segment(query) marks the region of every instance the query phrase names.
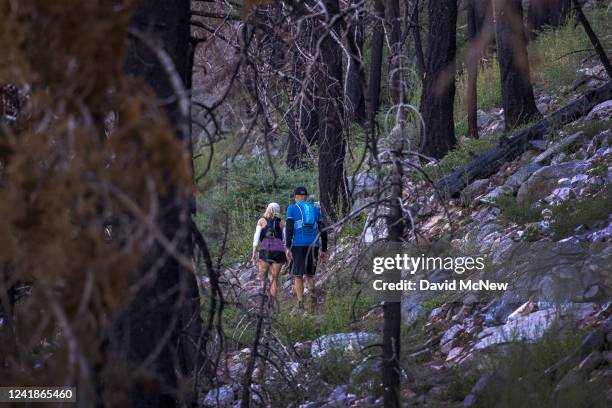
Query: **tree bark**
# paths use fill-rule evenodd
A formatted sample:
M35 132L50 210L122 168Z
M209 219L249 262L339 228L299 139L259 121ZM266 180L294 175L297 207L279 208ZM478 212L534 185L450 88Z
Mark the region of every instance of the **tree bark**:
M477 103L477 83L478 67L482 56L486 49L492 41L494 37L493 31L493 19L491 7L489 0L484 1L480 0L468 0L466 8L468 31L469 46L467 58L467 93L466 97L468 120L468 136L474 138L478 138Z
M180 267L177 261L160 247L156 247L152 253L147 255L141 269L141 277L157 268L149 285L144 285L134 298L117 324L119 339L111 339L111 348L119 348L120 353L126 352L127 361L134 367L139 366L153 354L158 352L151 365L155 386L147 386L138 383L130 384L130 394L133 407L174 407L178 397L175 392L177 384L175 362L193 361L194 355L187 355L186 342L181 341L185 336L198 335L200 326L198 293L194 274ZM130 26L159 46L171 57L173 65L183 84L189 84L192 71L190 48L190 2L186 0L141 0L132 19ZM167 72L150 45L137 38L130 40L125 65L126 72L144 79L153 89L160 100L175 100L166 107L169 120L179 138L184 142L186 149L190 149L190 118L185 116L180 96L176 94ZM179 198L173 186L168 186L168 191L159 197L161 215L156 221L164 235L176 240L178 250L189 257L193 253L189 230L190 200ZM158 351L160 342L169 332L169 337ZM188 328L185 319L193 319Z
M401 37L400 14L399 0L386 0L385 5L385 22L389 36L390 49L388 66L389 76L389 85L391 105L400 105L403 101L403 81L401 45Z
M385 9L383 0L374 0L374 18L371 48L370 73L368 88L368 98L369 102L368 111L368 119L370 127L370 131L373 132L380 101L381 79L384 38L383 22L384 20Z
M425 59L423 51L422 41L421 37L420 14L420 0L415 0L414 6L411 19L412 31L414 40L415 50L415 54L417 65L417 69L419 76L422 81L425 71Z
M309 147L317 141L319 128L319 117L315 100L315 89L316 85L313 81L305 79L305 62L303 58L297 50L293 51L293 76L290 93L290 100L291 106L288 118L289 138L286 163L289 169L294 169L303 168L307 163L307 155ZM306 49L310 48L308 45L310 28L305 28L305 31L299 35L299 40Z
M420 108L424 123L424 129L421 148L423 154L440 159L457 143L454 133L454 118L453 114L455 89L456 24L457 20L457 2L453 0L441 0L439 1L430 1L428 11L429 21L436 23L429 25L427 58L426 63L426 72L423 83Z
M507 140L507 142L492 148L473 159L470 163L457 169L447 176L437 181L436 186L442 195L447 198L455 197L470 183L475 180L489 177L498 171L503 164L520 156L526 149L530 140L542 137L554 130L587 114L596 105L612 98L612 83L608 83L548 116L529 128L519 131Z
M523 22L521 0L494 0L494 8L496 28L497 54L500 67L501 88L505 120L505 130L508 131L537 118L541 116L536 106L530 78L530 73Z
M578 20L582 25L598 55L608 75L608 77L612 79L612 66L604 49L583 12L579 0L573 0Z
M349 65L347 74L346 95L346 102L347 115L350 121L355 123L364 124L366 119L364 86L365 88L365 74L363 66L363 49L364 39L363 16L362 10L358 9L353 12L347 32L347 41L349 53ZM353 0L353 6L358 5L357 0Z
M317 87L320 107L319 136L319 185L321 206L325 214L333 221L348 207L344 166L344 161L346 149L343 131L343 98L342 75L343 71L342 60L342 53L339 45L332 37L331 33L322 32L323 38L320 47L320 56L321 76L320 81L321 85ZM338 0L325 0L325 6L329 25L335 18L335 22L331 28L338 39L342 22L336 17L340 14Z
M530 0L527 17L527 21L531 38L534 38L545 26L558 27L565 23L571 10L571 0Z

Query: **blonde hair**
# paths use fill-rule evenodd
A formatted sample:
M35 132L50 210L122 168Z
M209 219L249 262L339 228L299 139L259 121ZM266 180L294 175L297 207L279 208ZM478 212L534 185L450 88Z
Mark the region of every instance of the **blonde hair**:
M276 215L280 214L280 205L276 203L273 202L268 205L263 215L264 218L271 218L275 216Z

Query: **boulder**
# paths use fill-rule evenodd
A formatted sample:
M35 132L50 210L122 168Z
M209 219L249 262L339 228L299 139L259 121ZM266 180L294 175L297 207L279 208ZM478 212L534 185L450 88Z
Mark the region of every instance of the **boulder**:
M340 333L329 335L325 335L313 340L311 347L311 355L316 358L320 358L326 356L331 350L339 350L345 352L352 352L357 353L366 346L380 341L380 336L376 334L364 332L355 332L351 333Z
M206 407L210 407L221 408L232 407L234 399L234 391L230 385L224 385L220 387L210 390L205 397L201 404Z
M555 165L546 166L533 173L526 182L521 185L518 191L517 200L518 204L528 204L539 200L547 196L557 187L559 179L572 177L576 174L584 172L588 167L588 162L580 160L575 160Z
M612 116L612 100L608 100L597 105L589 112L586 119L590 121L595 119L604 120L609 120Z
M489 181L489 179L480 179L476 180L465 188L461 193L462 202L464 206L469 206L475 198L481 195L486 191Z
M537 163L532 162L525 165L519 168L514 174L509 177L504 184L510 188L513 192L517 191L526 179L541 168L542 166Z

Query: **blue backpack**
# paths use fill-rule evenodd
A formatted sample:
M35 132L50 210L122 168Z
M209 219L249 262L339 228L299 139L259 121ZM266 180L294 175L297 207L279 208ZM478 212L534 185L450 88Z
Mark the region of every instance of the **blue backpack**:
M318 228L316 216L316 207L311 202L307 201L303 201L296 204L301 214L302 219L296 222L296 229L307 228Z

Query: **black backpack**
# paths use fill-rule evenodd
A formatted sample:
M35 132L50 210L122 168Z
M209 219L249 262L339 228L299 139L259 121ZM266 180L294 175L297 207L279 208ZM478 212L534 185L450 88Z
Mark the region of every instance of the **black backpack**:
M275 216L270 219L266 219L267 223L266 227L264 227L265 231L263 234L261 234L260 240L263 240L263 238L272 238L283 239L283 234L282 229L280 225L280 219Z

